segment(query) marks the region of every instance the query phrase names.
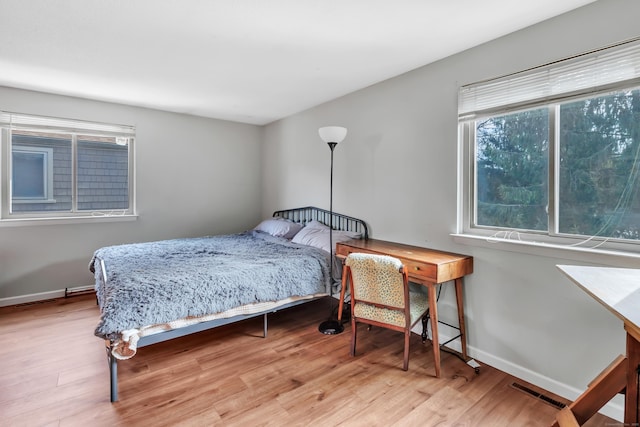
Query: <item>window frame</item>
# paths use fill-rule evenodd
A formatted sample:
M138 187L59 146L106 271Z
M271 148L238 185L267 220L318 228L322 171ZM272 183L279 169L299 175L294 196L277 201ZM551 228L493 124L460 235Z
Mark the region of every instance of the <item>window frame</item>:
M600 96L623 90L632 90L640 88L640 36L542 65L499 77L460 86L458 94L458 145L457 220L453 240L458 243L524 253L625 266L628 260L640 261L640 241L570 235L558 232L559 204L559 187L556 182L560 178L558 137L560 124L556 119L561 104ZM549 115L548 192L548 208L549 218L547 231L521 230L491 227L472 227L476 207L475 203L476 185L474 124L476 120L541 107L548 107L554 113Z
M135 126L119 125L70 119L57 118L0 111L0 227L22 225L68 223L82 222L87 220L101 222L109 221L136 220L135 147ZM71 176L72 206L70 210L62 211L30 212L12 212L12 203L22 203L22 200L12 200L12 130L28 131L44 133L63 133L71 135ZM115 138L119 145L127 145L127 168L128 209L110 209L78 210L78 147L77 140L78 136L91 136ZM50 153L49 186L53 187L53 171L52 158ZM53 195L50 191L48 200L35 200L30 203L53 203ZM18 144L21 150L26 144ZM46 150L47 148L36 147L40 150Z
M548 230L536 230L480 225L476 225L477 211L477 202L476 137L475 132L476 122L492 117L523 111L512 109L507 112L474 116L474 119L459 121L459 203L457 232L453 234L462 243L480 239L484 240L489 244L511 243L520 246L519 252L529 252L525 246L535 246L545 249L558 249L600 254L609 254L630 256L634 258L640 258L640 241L620 239L609 237L575 235L559 231L559 209L560 173L559 168L560 148L558 143L560 131L560 108L562 104L596 97L612 92L613 91L595 91L588 96L568 97L564 100L543 105L548 109L549 120L548 167ZM640 90L636 82L618 86L613 92L622 90Z

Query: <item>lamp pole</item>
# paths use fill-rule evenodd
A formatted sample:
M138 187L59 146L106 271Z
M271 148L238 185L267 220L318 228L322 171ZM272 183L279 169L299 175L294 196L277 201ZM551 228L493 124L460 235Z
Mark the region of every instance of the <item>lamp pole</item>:
M330 218L329 222L330 266L330 297L329 301L330 307L330 318L319 325L318 329L321 333L331 335L340 333L344 331L344 325L335 318L333 318L333 310L332 306L333 300L334 272L334 251L332 235L333 231L333 205L332 201L333 195L333 158L334 150L338 143L342 141L346 135L346 128L332 126L318 129L320 136L328 145L331 152L330 175L330 201L329 212Z
M333 158L334 150L338 143L336 142L327 142L331 152L330 175L330 210L329 208L330 214L330 234L329 232L330 240L330 247L331 263L330 268L332 285L333 287L333 252L334 250L332 242L333 220L332 196L333 192Z

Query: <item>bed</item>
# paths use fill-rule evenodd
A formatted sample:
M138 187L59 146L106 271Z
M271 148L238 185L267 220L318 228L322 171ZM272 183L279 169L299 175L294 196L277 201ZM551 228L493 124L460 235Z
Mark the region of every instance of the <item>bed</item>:
M329 249L328 225L333 224L333 243L354 238L368 239L367 223L359 219L313 207L279 210L250 230L241 233L110 246L95 251L88 267L94 273L96 295L101 314L95 335L105 340L110 373L110 396L112 403L118 400L117 361L133 358L139 348L227 324L259 316L263 316L263 337L267 337L267 314L334 294L335 274L341 268L332 268Z

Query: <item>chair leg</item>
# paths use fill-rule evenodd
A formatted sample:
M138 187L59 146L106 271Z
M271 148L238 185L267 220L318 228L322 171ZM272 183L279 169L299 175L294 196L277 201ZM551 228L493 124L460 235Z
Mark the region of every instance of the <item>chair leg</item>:
M408 370L409 358L409 348L410 334L410 330L406 330L404 333L405 337L404 344L404 361L403 370L406 371Z
M353 316L352 315L351 324L351 328L352 332L351 343L350 354L351 356L355 356L356 341L357 328L357 324Z

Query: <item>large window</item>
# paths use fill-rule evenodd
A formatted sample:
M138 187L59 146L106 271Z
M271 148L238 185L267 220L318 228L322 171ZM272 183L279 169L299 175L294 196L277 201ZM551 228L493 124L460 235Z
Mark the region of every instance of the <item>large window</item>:
M460 114L463 190L461 218L462 233L496 239L551 243L589 248L602 247L640 252L640 66L640 43L630 42L594 53L492 81L479 83L461 88Z
M0 125L2 129L2 155L1 159L2 181L1 219L60 218L86 216L129 215L134 213L133 186L133 153L134 131L132 127L7 113L0 113Z

